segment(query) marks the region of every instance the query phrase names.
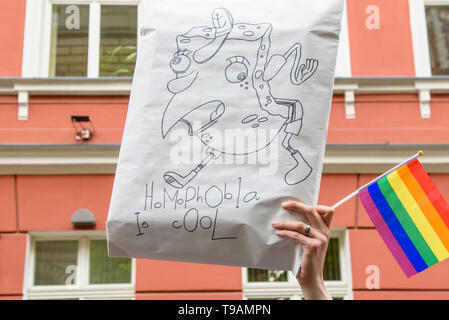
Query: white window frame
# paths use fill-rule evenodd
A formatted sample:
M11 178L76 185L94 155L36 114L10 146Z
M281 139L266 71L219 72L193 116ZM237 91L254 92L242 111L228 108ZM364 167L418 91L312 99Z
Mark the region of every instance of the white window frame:
M82 300L93 299L123 299L128 300L135 299L135 259L131 259L131 282L128 284L89 284L89 240L106 240L106 235L104 231L67 231L65 232L30 232L28 235L23 294L23 300L34 299L78 299ZM38 286L34 285L35 257L35 251L36 241L64 241L67 240L75 240L79 241L76 275L76 284L72 285L52 285Z
M292 272L288 272L288 282L248 282L247 273L247 268L242 268L243 298L245 299L282 299L301 300L303 297L300 286L299 286L295 277ZM341 280L337 281L325 281L325 284L331 296L335 298L342 298L345 300L353 300L352 281L349 242L349 235L346 229L342 228L335 228L331 230L331 237L339 239L340 270Z
M432 77L430 53L430 49L428 37L427 24L425 12L425 7L435 5L449 5L449 0L409 0L410 18L412 37L414 55L415 69L416 77Z
M49 72L50 54L51 38L52 4L62 4L89 5L89 28L88 51L88 59L87 78L99 78L101 19L101 5L137 5L138 14L137 23L137 45L139 45L139 31L144 20L143 15L147 10L150 0L27 0L26 9L25 29L23 54L22 77L29 78L49 78Z
M101 15L100 5L138 5L138 21L137 26L139 35L139 31L143 25L145 12L148 12L151 0L27 0L26 7L26 12L22 71L22 77L29 78L49 78L49 68L51 37L51 21L52 11L51 9L53 4L69 4L90 5L89 30L88 65L87 78L99 78L99 62ZM336 74L337 77L351 77L351 63L348 30L348 19L345 0L339 48L337 57ZM138 46L140 37L138 35Z
M344 2L344 6L342 19L339 44L337 58L336 68L335 73L335 77L344 77L342 78L352 77L351 59L350 48L349 36L348 23L348 17L346 0Z

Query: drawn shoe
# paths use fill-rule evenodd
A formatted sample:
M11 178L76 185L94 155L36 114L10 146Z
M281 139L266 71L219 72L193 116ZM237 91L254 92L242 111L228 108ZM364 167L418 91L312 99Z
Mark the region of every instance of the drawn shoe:
M180 189L184 188L197 174L197 172L193 171L188 174L189 175L183 176L175 172L168 172L164 174L164 178L165 182L175 188Z
M310 166L302 156L300 152L297 151L291 155L296 162L296 164L285 176L285 182L289 185L295 185L304 181L309 177L313 170Z

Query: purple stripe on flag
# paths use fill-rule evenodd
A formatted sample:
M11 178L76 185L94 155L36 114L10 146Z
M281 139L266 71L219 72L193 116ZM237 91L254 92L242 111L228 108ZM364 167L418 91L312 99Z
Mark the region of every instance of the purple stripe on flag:
M365 189L359 193L360 198L367 212L381 237L382 237L384 241L403 270L405 274L409 277L417 273L415 269L409 260L397 241L378 210L369 193L368 189Z

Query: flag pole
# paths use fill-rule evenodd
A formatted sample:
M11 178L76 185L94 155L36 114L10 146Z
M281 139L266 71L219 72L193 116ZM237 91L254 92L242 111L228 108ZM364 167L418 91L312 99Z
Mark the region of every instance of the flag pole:
M407 160L399 164L382 175L368 183L354 192L343 199L331 207L335 209L337 208L357 195L363 190L377 182L394 171L405 165L410 162L422 156L423 156L423 151L419 151L419 152Z

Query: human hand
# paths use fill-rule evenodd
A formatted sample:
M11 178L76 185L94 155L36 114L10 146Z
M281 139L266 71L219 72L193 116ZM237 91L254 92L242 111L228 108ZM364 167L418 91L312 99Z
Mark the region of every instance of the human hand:
M300 68L301 77L300 78L300 82L302 83L308 80L317 70L319 65L319 61L315 59L307 59L305 64L301 65Z
M296 201L290 201L282 204L282 208L297 213L304 214L310 223L311 227L307 235L307 231L309 224L297 221L281 222L273 222L273 227L277 229L276 234L282 238L291 239L302 245L303 250L302 254L301 267L297 276L297 280L302 290L305 299L309 300L319 300L332 299L327 290L324 284L323 270L327 250L330 239L330 231L329 229L334 212L334 208L322 206L312 207Z

